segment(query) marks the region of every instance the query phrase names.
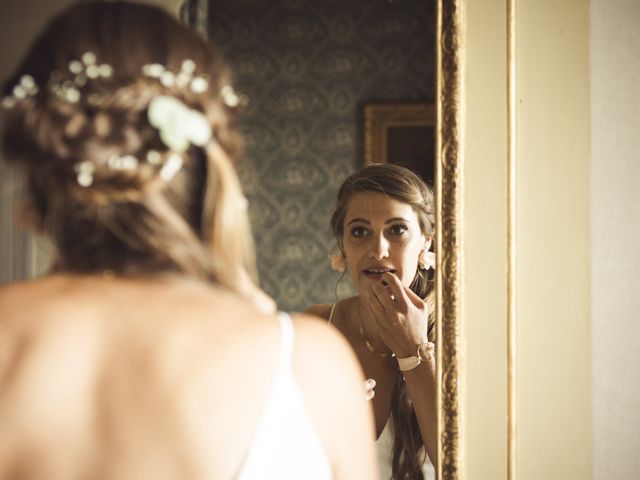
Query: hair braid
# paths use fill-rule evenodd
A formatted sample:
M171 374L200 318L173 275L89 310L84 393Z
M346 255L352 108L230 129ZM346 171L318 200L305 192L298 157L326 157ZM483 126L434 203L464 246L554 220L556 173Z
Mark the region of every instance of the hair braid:
M3 147L7 161L24 171L35 216L40 227L52 237L58 252L57 267L75 271L96 272L107 269L124 274L146 274L173 270L234 288L239 269L254 271L251 238L243 197L230 159L239 151L237 137L229 123L229 110L223 103L219 90L230 80L219 53L195 33L157 8L119 2L84 2L73 7L52 21L36 41L3 92L15 91L16 79L30 78L39 90L21 99L7 113L3 131ZM190 111L203 113L214 134L208 145L197 146L192 143L186 151L170 149L148 117L149 104L159 96L170 96ZM158 64L169 73L181 71L187 61L207 88L186 88L184 82L163 82L146 74L143 67ZM87 53L110 71L103 76L88 75ZM168 179L162 175L165 161L178 158L180 165ZM87 77L79 84L74 65L81 67L85 61ZM133 158L135 169L116 166L124 157ZM89 182L81 177L82 165L91 167ZM51 52L50 45L58 45L56 52ZM149 152L154 153L154 162L149 161ZM121 41L126 30L129 41ZM73 89L73 98L64 95Z

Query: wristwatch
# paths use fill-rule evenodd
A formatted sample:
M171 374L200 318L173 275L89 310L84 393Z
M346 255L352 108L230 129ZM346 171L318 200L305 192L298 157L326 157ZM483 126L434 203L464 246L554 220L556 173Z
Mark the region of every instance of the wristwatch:
M435 344L429 342L418 345L416 355L403 358L397 358L398 363L400 371L408 371L413 369L417 367L420 363L428 361L430 357L434 355Z

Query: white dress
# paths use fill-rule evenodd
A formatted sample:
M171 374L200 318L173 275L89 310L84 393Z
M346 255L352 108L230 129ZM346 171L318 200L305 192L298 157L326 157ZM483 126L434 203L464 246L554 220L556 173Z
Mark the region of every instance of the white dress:
M279 480L324 480L332 478L331 465L317 433L312 423L305 405L304 399L295 380L292 370L292 358L294 339L294 330L291 318L286 314L279 314L282 338L276 375L266 402L254 437L237 479L242 480L270 479Z

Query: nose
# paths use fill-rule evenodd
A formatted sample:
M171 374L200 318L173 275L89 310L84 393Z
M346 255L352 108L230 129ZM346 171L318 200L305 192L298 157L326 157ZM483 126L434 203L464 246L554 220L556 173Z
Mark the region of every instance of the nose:
M389 253L389 243L387 239L382 235L378 235L372 239L371 248L369 253L369 257L378 260L388 257Z

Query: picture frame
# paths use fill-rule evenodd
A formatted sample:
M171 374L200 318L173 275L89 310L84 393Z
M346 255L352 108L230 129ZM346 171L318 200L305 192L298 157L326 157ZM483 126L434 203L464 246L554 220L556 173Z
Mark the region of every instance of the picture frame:
M429 184L434 185L436 146L436 104L423 102L413 103L370 103L364 105L364 164L389 163L398 164L409 168L422 177Z

